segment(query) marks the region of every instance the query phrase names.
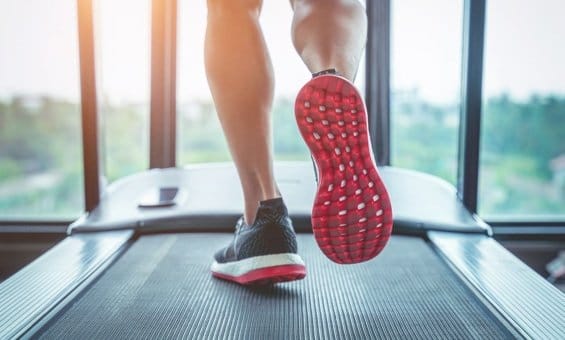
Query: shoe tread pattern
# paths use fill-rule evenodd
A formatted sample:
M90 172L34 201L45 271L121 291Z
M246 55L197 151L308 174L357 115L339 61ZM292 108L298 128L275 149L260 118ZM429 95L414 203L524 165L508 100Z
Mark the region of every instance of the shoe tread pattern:
M379 176L373 157L368 130L366 108L361 96L353 84L344 78L334 75L322 75L312 79L299 92L295 105L295 115L300 132L312 154L318 173L318 185L312 211L312 225L315 238L323 253L334 262L345 264L362 262L377 256L386 245L392 231L392 211L389 196L383 183Z

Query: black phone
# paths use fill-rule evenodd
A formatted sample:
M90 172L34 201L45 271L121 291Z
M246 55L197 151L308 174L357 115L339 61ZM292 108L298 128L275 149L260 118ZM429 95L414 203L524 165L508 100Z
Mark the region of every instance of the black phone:
M143 208L149 208L168 207L177 204L177 200L179 196L180 189L177 187L161 187L159 188L155 188L150 190L145 194L142 197L138 202L138 207Z

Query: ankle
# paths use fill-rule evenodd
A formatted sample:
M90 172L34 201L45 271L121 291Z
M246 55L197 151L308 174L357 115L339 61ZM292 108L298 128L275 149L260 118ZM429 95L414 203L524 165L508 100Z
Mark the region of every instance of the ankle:
M260 201L265 201L273 199L280 198L281 194L278 187L276 183L272 182L271 182L261 188L261 197Z
M257 209L252 210L248 210L246 209L243 216L245 225L249 226L253 225L254 222L256 217Z
M258 210L262 207L269 207L284 206L284 202L282 197L280 193L274 197L267 198L259 201L254 204L246 205L246 209L244 213L244 221L246 225L250 226L254 223L257 216Z

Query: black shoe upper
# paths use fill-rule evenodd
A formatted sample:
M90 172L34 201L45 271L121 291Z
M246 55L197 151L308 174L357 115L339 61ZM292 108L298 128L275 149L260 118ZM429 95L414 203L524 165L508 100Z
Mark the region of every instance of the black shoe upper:
M223 263L236 261L256 256L285 253L297 253L297 248L296 237L292 223L285 205L282 198L278 198L260 202L260 203L254 223L250 226L245 223L243 217L238 220L234 238L230 244L216 253L214 257L218 263Z

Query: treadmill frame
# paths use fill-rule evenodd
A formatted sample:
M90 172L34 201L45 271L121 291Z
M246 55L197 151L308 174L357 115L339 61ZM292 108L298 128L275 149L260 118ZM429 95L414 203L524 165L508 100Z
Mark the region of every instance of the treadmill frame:
M430 231L427 236L436 253L449 264L467 286L471 288L504 324L511 326L510 330L518 337L538 339L565 339L565 327L561 324L565 317L565 295L546 281L491 238L485 235ZM0 284L0 299L3 303L0 315L0 338L7 339L33 336L39 330L82 291L122 254L135 239L133 231L113 231L111 232L86 233L69 236L65 240L19 272Z

